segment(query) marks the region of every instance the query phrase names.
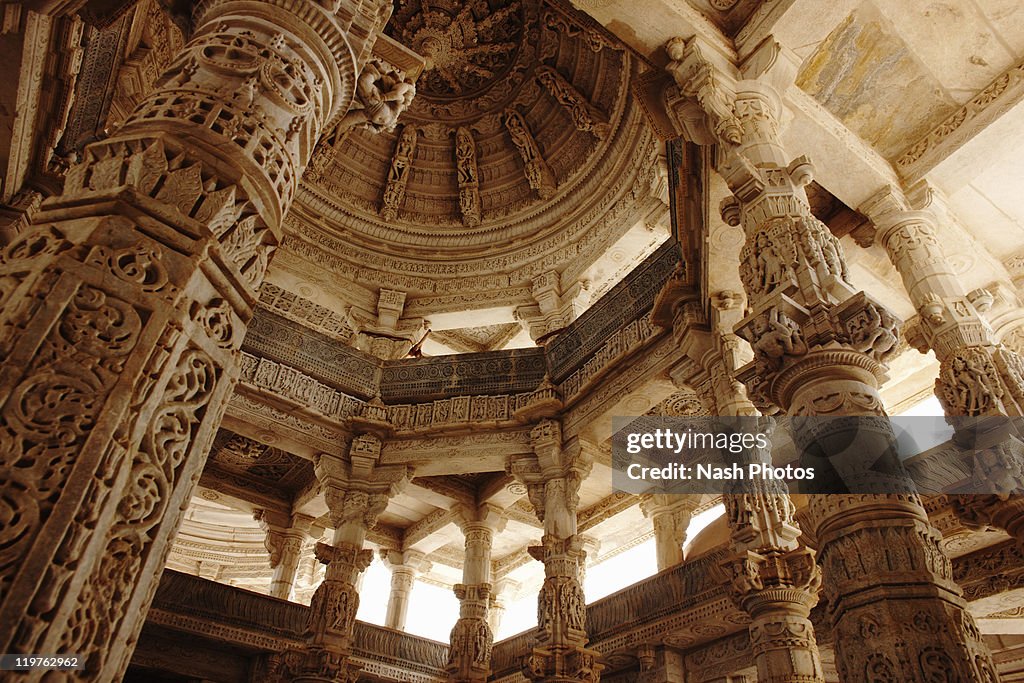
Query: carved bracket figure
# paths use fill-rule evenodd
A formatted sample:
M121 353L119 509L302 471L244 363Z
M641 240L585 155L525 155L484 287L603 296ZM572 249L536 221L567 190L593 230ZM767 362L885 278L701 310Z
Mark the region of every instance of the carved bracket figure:
M530 185L543 200L552 196L556 188L556 182L553 174L547 163L541 155L539 148L521 114L513 108L505 111L504 121L506 128L525 165L525 174Z
M356 86L356 99L351 110L344 116L339 124L339 130L346 130L357 126L369 128L376 133L394 131L400 116L412 102L416 93L416 86L401 70L391 67L382 60L376 58L369 61L359 75Z

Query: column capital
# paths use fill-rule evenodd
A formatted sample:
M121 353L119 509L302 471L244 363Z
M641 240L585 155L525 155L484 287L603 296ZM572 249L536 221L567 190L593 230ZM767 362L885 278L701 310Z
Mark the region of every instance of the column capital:
M821 573L815 561L815 553L807 547L800 547L794 550L779 554L775 553L765 554L749 551L741 553L724 564L731 574L731 586L735 599L753 618L759 617L763 609L777 610L781 600L792 607L794 614L806 618L818 600L818 590L821 585Z
M417 574L421 574L429 572L433 566L431 562L426 559L425 553L411 549L401 551L381 548L379 551L379 557L386 566L393 571L405 570Z
M453 509L456 513L456 523L465 534L472 530L486 530L490 533L499 533L503 531L508 521L507 516L501 508L492 504L486 503L475 508L463 505L458 505Z
M319 542L314 546L314 553L317 560L327 566L328 577L340 578L339 573L346 572L345 576L349 576L347 572L351 572L351 578L348 582L354 585L356 575L366 569L372 563L373 552L348 543L339 543L331 544Z
M699 496L670 494L646 493L640 495L640 509L645 517L650 518L664 514L676 515L680 514L691 515L700 503Z
M695 118L692 111L678 111L681 103L669 95L669 110L677 115L688 138L701 144L710 144L716 141L722 144L739 145L742 140L742 128L735 112L735 83L740 76L734 64L713 45L696 34L689 39L678 37L672 38L664 46L671 60L665 70L672 76L684 101L695 101L704 116L699 119Z
M371 468L357 467L344 458L328 454L319 454L314 459L314 468L327 504L332 523L336 529L347 523L360 523L368 529L376 522L376 518L386 507L389 499L403 490L410 478L409 470L403 466L380 466Z

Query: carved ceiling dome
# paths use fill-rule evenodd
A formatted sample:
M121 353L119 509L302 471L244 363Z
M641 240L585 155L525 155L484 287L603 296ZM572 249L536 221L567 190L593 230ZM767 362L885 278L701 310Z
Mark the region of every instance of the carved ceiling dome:
M304 178L304 187L291 217L291 249L322 250L338 263L337 272L352 273L362 282L411 292L441 293L447 286L435 284L481 274L505 273L505 277L484 289L497 289L523 283L572 261L594 260L651 206L650 191L658 144L628 86L640 70L636 60L598 25L557 0L479 0L469 3L446 0L400 0L387 29L388 35L424 58L425 67L417 82L417 96L392 132L377 133L360 127L338 133L318 148ZM467 291L463 282L451 285L451 291Z
M506 74L519 52L523 33L523 14L520 0L496 0L467 3L459 2L424 2L420 0L399 1L388 28L388 34L426 59L426 70L419 82L420 101L427 99L441 101L464 97L487 89Z

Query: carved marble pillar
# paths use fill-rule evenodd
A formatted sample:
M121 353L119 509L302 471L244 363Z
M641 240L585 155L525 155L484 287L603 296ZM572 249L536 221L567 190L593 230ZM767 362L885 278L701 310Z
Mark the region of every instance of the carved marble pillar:
M179 523L237 377L238 349L269 259L314 143L328 124L349 109L359 62L387 18L390 4L340 2L329 6L310 0L209 0L196 7L192 40L117 134L86 149L82 162L68 171L62 194L43 203L30 227L0 254L0 477L7 484L0 510L0 547L0 650L11 653L78 652L87 664L78 680L118 680L125 669L163 566L168 544Z
M818 601L821 573L815 562L815 553L798 542L800 532L795 519L795 508L783 482L755 480L738 484L737 491L724 497L733 555L725 564L732 576L731 587L734 600L751 618L750 641L760 682L799 683L825 681L813 627L809 618L810 611ZM753 452L751 462L769 460L769 453ZM770 432L771 426L763 423L770 418L746 418L761 422L762 431Z
M492 595L491 570L491 548L494 534L504 529L506 520L499 510L489 505L485 505L475 510L463 510L459 520L465 539L465 557L462 582L453 588L460 603L460 617L451 631L449 661L446 669L450 683L484 683L490 676L490 659L493 642L493 635L488 622L488 610Z
M598 652L586 648L586 601L580 581L581 568L585 560L584 540L577 532L578 489L592 466L579 443L563 448L561 428L557 421L545 418L530 433L535 456L515 459L509 465L509 472L527 486L529 499L544 527L541 545L528 548L531 556L545 564L545 576L538 602L537 642L523 672L529 680L547 683L598 682L603 666Z
M837 239L811 214L804 189L813 171L806 157L790 161L778 139L781 104L775 89L764 80L736 82L733 109L742 131L740 143L723 145L719 167L735 197L723 203L723 218L743 227L748 239L741 253L741 273L752 313L737 325L737 331L751 342L756 359L739 373L756 402L797 416L886 415L877 388L884 379L884 362L897 347L897 321L883 306L850 285L844 256ZM811 496L809 504L835 636L837 666L844 681L896 680L927 681L940 674L962 680L995 680L993 664L950 574L948 562L916 494L895 492L905 485L901 466L894 456L879 464L890 467L889 472L859 472L888 493ZM801 592L813 593L814 569L807 551L774 555L753 550L735 569L740 598L755 613L751 590L771 582L796 583ZM827 450L830 439L849 439L863 422L820 421L796 436L805 447L815 443ZM885 419L875 425L881 446L895 442ZM794 596L793 610L809 609L800 597ZM785 56L754 62L785 65ZM798 639L804 625L786 621ZM779 82L780 73L768 74Z
M518 582L508 578L503 578L494 582L489 606L488 617L488 624L493 635L497 636L506 609L506 605L508 601L513 599L518 593L521 587Z
M306 646L301 649L289 650L278 655L272 668L272 681L284 683L353 683L359 678L359 667L350 663L354 623L359 604L358 585L360 575L372 561L372 551L363 547L367 533L386 506L389 498L398 493L409 479L405 466L378 466L382 438L376 433L364 433L354 437L350 446L348 459L321 453L315 460L314 466L328 509L334 532L331 544L317 543L315 553L318 560L326 566L325 578L315 592L310 603ZM375 422L378 415L360 417L368 424Z
M257 510L253 517L258 521L265 534L265 546L270 554L270 563L273 573L269 595L290 601L303 551L312 528L313 519L305 515L296 514L291 517L265 510Z
M994 297L984 289L965 292L939 242L934 213L918 208L897 188L885 187L860 207L876 225L875 239L884 246L920 315L910 328L909 341L922 352L932 348L941 363L935 389L947 417L999 415L1024 416L1024 359L1012 348L998 341L985 315ZM1018 538L1024 538L1024 506L1018 500L1024 489L1020 441L1008 436L990 448L980 450L975 460L978 489L992 493L958 496L954 502L961 517L970 524L1000 526ZM933 190L919 185L912 194L925 197L918 204L931 204ZM981 426L977 419L960 422L961 431ZM997 472L1003 481L993 481L990 470Z
M308 605L312 597L323 578L325 567L315 558L315 548L316 544L323 541L322 530L321 535L315 538L311 536L304 539L303 548L300 554L300 564L292 594L294 601Z
M381 549L380 556L385 565L392 571L390 591L385 619L385 627L404 631L407 618L411 591L417 575L430 570L431 563L427 562L423 553L413 550L400 551Z
M991 327L983 314L992 303L992 295L981 289L966 293L942 249L937 234L934 214L925 210L916 210L898 188L886 187L860 207L876 225L876 238L885 248L920 316L918 324L913 328L909 341L921 350L933 349L941 364L936 392L947 414L953 416L1003 415L1024 416L1024 359L996 340Z
M593 564L599 555L601 544L599 540L590 536L581 536L582 542L582 549L584 553L584 559L580 566L579 581L580 585L585 587L588 567Z
M655 536L658 572L663 571L682 562L684 558L683 547L693 512L699 502L699 498L695 496L686 496L675 494L643 494L639 505L644 516L652 520Z

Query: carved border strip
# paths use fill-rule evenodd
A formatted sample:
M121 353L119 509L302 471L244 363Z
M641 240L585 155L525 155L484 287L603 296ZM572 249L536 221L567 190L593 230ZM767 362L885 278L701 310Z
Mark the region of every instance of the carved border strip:
M902 176L910 182L917 180L965 144L1022 100L1024 96L1024 61L1020 61L998 77L958 110L953 113L921 139L908 148L896 161L896 165Z

